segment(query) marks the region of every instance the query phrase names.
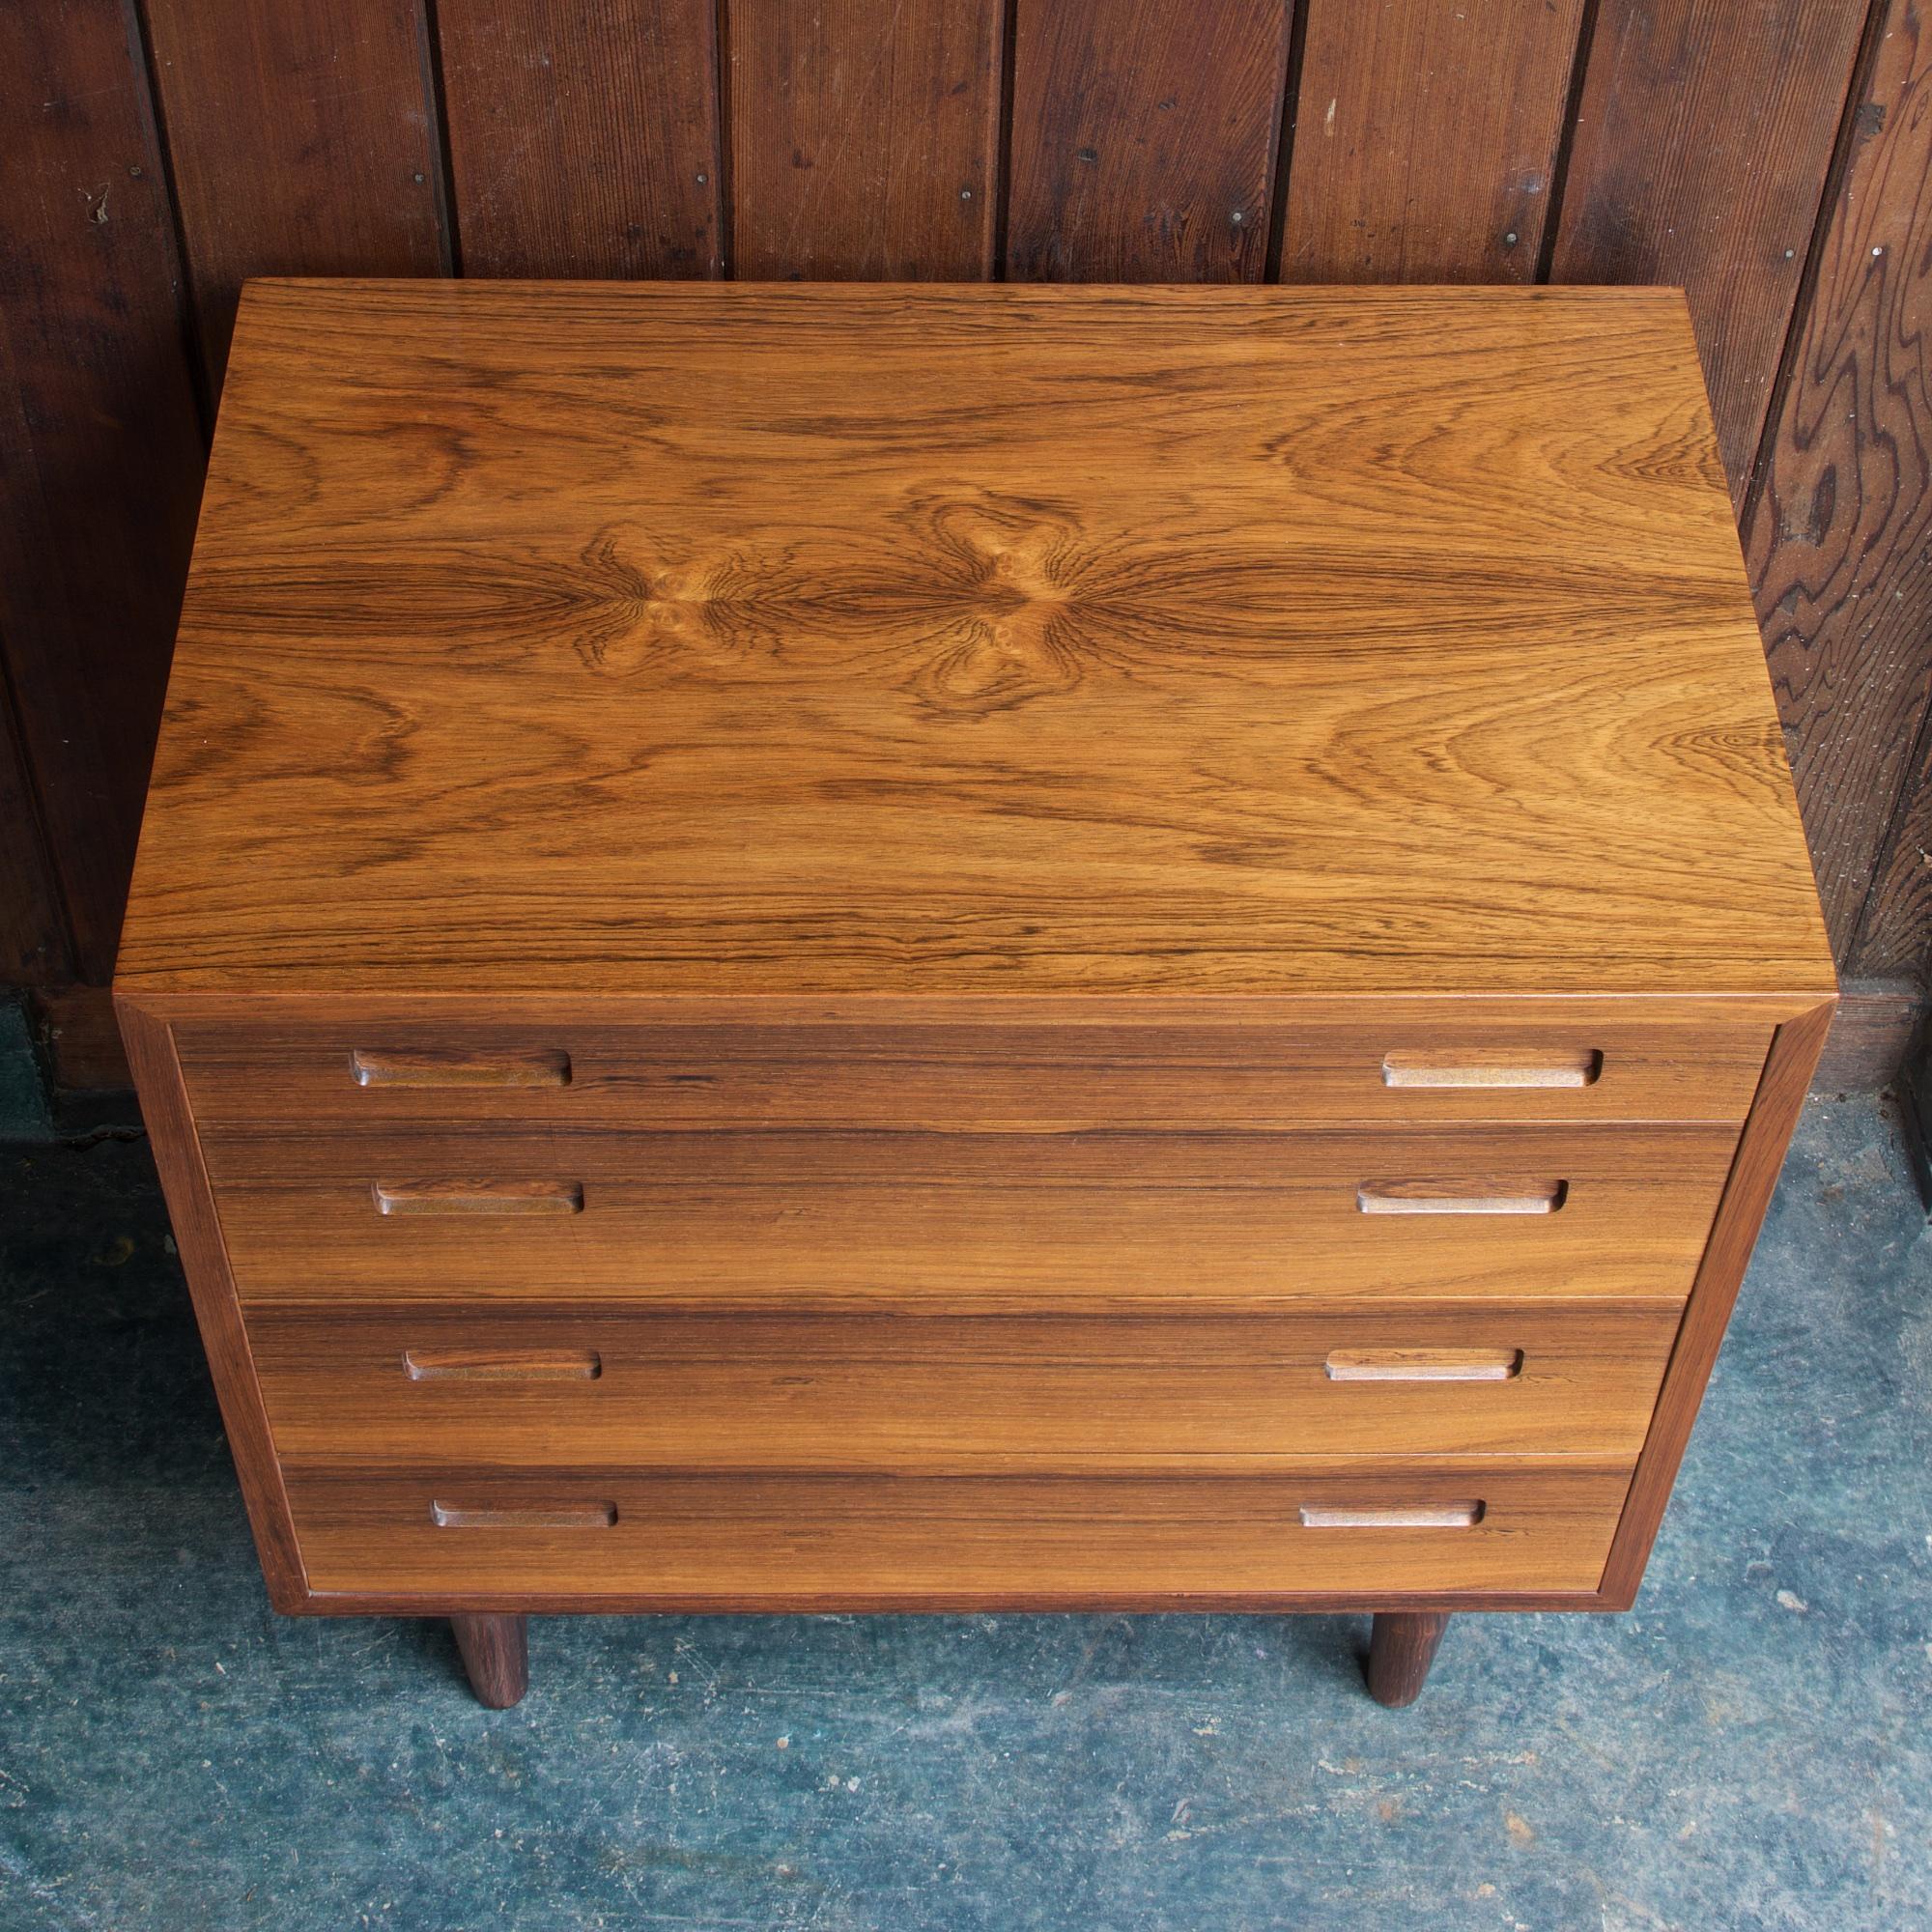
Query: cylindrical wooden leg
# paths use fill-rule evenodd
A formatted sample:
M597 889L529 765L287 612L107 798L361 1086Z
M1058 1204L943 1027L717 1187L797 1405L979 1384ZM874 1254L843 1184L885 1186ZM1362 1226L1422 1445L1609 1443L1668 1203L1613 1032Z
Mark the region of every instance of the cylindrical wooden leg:
M1448 1613L1419 1612L1386 1612L1374 1615L1367 1669L1368 1689L1375 1699L1385 1706L1397 1708L1412 1704L1422 1690L1450 1619Z
M526 1694L528 1683L527 1655L527 1618L522 1614L458 1614L449 1620L475 1696L487 1707L500 1709L516 1705Z

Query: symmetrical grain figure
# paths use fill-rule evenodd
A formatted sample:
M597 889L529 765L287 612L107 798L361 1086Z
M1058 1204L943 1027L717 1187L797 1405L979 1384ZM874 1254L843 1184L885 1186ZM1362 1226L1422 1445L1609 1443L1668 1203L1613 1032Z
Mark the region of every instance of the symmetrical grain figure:
M1602 284L1684 286L1695 328L1837 958L1862 997L1845 1017L1909 1011L1932 951L1932 588L1915 568L1924 519L1916 291L1932 239L1921 84L1925 25L1915 0L443 0L78 1L0 20L0 148L14 161L0 225L0 986L38 985L71 1084L71 1037L111 1038L105 1003L205 461L240 290L250 274L923 282ZM731 551L669 559L613 515L598 570L728 568ZM977 643L933 687L978 689L988 664Z
M243 299L137 872L118 995L274 1601L284 1610L450 1613L486 1700L517 1694L529 1609L1230 1607L1377 1610L1376 1694L1406 1702L1455 1607L1618 1607L1631 1600L1831 1008L1833 975L1682 299L1655 292L739 288L263 282Z

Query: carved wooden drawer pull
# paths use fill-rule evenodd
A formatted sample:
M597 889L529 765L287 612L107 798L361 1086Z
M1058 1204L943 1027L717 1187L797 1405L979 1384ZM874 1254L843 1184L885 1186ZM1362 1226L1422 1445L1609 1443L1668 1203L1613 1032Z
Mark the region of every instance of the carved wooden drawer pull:
M602 1358L596 1350L550 1350L538 1349L512 1350L473 1348L410 1349L401 1356L405 1372L411 1380L464 1380L496 1381L599 1379L602 1375Z
M1558 1179L1486 1179L1473 1180L1420 1179L1363 1182L1357 1190L1358 1210L1368 1214L1423 1214L1542 1215L1555 1212L1565 1204L1568 1182Z
M461 1179L374 1183L374 1195L379 1210L385 1215L496 1215L582 1212L583 1206L582 1182L538 1180L499 1181Z
M350 1055L352 1074L358 1085L419 1088L521 1088L567 1086L573 1077L570 1054L556 1050L483 1054L395 1052L355 1049Z
M1486 1505L1480 1501L1387 1507L1302 1506L1299 1512L1302 1526L1310 1528L1467 1528L1482 1521Z
M1423 1349L1344 1350L1332 1351L1325 1360L1326 1377L1334 1380L1379 1381L1500 1381L1514 1378L1520 1374L1523 1356L1520 1350Z
M1601 1075L1604 1056L1599 1050L1520 1057L1477 1052L1447 1055L1388 1054L1383 1061L1382 1075L1385 1086L1405 1088L1574 1089L1592 1086Z
M613 1527L617 1520L617 1506L610 1500L501 1507L446 1503L432 1499L429 1512L436 1525L442 1528L594 1529Z

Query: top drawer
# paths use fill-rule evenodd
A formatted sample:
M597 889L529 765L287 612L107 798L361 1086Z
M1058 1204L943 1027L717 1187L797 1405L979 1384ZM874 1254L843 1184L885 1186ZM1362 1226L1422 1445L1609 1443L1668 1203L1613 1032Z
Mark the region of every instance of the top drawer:
M1719 1014L1704 1021L1656 1020L1628 1003L1578 1003L1558 1020L1516 1018L1504 1003L1378 1002L1341 1015L1279 1024L861 1023L690 1025L376 1020L320 1028L180 1022L174 1032L198 1123L214 1132L285 1122L392 1125L478 1122L562 1122L668 1130L840 1128L1040 1133L1102 1128L1285 1131L1323 1124L1429 1125L1466 1122L1742 1122L1771 1040L1769 1019Z

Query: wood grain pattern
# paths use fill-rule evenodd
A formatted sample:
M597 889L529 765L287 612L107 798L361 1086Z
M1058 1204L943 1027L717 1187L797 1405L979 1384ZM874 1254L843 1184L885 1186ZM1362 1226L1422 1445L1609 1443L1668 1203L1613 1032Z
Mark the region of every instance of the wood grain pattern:
M920 1307L1020 1311L1038 1306L1212 1308L1306 1299L1683 1297L1689 1291L1737 1137L1731 1129L1490 1129L1426 1135L1171 1136L562 1135L505 1142L252 1137L211 1151L232 1267L249 1303L355 1295L366 1298L587 1299L713 1306ZM370 1184L409 1158L415 1171L582 1186L582 1212L492 1218L486 1241L465 1215L378 1214ZM1477 1180L1524 1168L1534 1155L1566 1181L1560 1213L1363 1215L1356 1205L1363 1179L1405 1174Z
M1366 1672L1369 1690L1376 1701L1389 1708L1403 1708L1414 1702L1423 1688L1449 1623L1449 1616L1439 1613L1378 1613L1374 1620Z
M1198 0L1184 10L1151 0L1019 0L1016 14L1007 273L1012 280L1128 281L1258 281L1264 270L1269 205L1292 12L1289 0Z
M1850 954L1852 971L1915 992L1917 1012L1924 1011L1932 970L1932 707L1928 710L1910 762L1899 804L1885 833L1880 856L1862 910L1862 922ZM1888 1083L1900 1065L1900 1054L1883 1050L1857 1063L1859 1089L1869 1092Z
M564 1304L530 1310L327 1304L260 1309L250 1317L251 1344L279 1453L291 1463L406 1466L440 1461L503 1468L612 1464L670 1470L1237 1472L1321 1457L1565 1456L1626 1463L1639 1451L1679 1318L1671 1303L1347 1306L1244 1319L736 1315L724 1318L623 1314ZM1512 1364L1508 1374L1446 1381L1440 1372L1447 1355ZM1337 1355L1370 1361L1374 1374L1334 1376Z
M382 1215L478 1215L580 1213L582 1208L582 1191L579 1182L545 1179L501 1180L495 1178L377 1181L370 1185L376 1210Z
M73 1094L127 1093L133 1086L127 1052L109 988L77 984L38 988L29 998L29 1012L57 1091Z
M570 1053L556 1049L529 1048L518 1044L478 1051L444 1048L386 1050L352 1046L346 1055L349 1073L358 1087L400 1088L439 1093L562 1088L571 1085L573 1069ZM339 1090L343 1054L325 1050L330 1075L327 1092ZM266 1067L260 1071L274 1085L274 1070Z
M288 1501L187 1100L166 1029L130 1006L121 1009L124 1033L174 1231L270 1601L281 1611L299 1607L308 1590L289 1513Z
M198 1121L216 1146L245 1135L274 1138L327 1123L349 1130L489 1126L731 1130L799 1128L1058 1132L1091 1129L1287 1131L1334 1123L1395 1127L1485 1122L1743 1122L1777 1018L1710 1001L1664 1013L1608 1002L1379 1002L1372 1013L1306 1005L1293 1022L1190 1005L1187 1019L1111 1012L1098 1023L1065 1001L1016 1020L1004 1010L913 1022L874 1011L780 1025L766 1008L734 1023L717 1007L686 1022L596 1018L552 1007L524 1022L386 1017L363 1010L331 1029L309 1010L279 1027L254 1009L244 1021L185 1019L175 1029ZM1596 1076L1579 1088L1435 1085L1387 1078L1389 1058L1423 1068L1592 1063Z
M0 9L0 144L7 190L0 197L0 649L33 795L0 801L9 871L0 892L21 935L0 980L56 980L61 966L104 984L112 966L194 520L204 450L182 332L182 296L172 222L147 86L124 7L89 0L83 5ZM51 861L53 894L22 900L43 859Z
M1583 0L1304 0L1307 16L1281 267L1283 281L1481 283L1534 281Z
M1832 1006L1825 1004L1778 1029L1697 1276L1601 1588L1612 1607L1628 1607L1635 1594L1716 1358L1832 1019Z
M1769 450L1763 487L1747 529L1747 552L1830 927L1842 958L1866 970L1857 936L1886 827L1906 787L1915 735L1932 688L1919 605L1924 553L1932 534L1932 395L1925 319L1932 229L1932 24L1915 7L1891 5L1857 128L1859 143L1831 213L1818 281Z
M513 1707L526 1693L528 1682L527 1644L527 1618L518 1615L459 1615L451 1618L453 1634L467 1673L479 1701L488 1708L498 1709Z
M999 0L899 0L888 14L870 0L731 0L729 32L735 271L741 279L974 280L992 273L1000 133L1002 40L1006 10Z
M278 273L434 275L446 270L446 242L439 208L440 164L429 111L427 44L421 0L303 0L301 5L260 6L252 0L147 0L156 81L168 132L179 216L211 390L220 389L239 290L246 277Z
M16 732L11 691L0 681L0 983L19 985L65 980L72 977L66 920L39 817L38 803Z
M263 283L252 289L219 437L121 970L128 988L584 994L1678 993L1828 992L1830 974L1682 300L1652 292L901 289Z
M108 973L202 459L182 350L173 236L185 236L217 362L234 283L251 266L324 272L383 262L415 274L469 261L471 271L631 270L690 196L716 192L731 169L690 165L690 144L718 121L717 79L694 50L713 10L693 0L291 0L273 7L72 0L57 8L14 7L0 34L14 77L0 139L14 165L0 229L6 332L46 311L62 323L0 372L0 644L18 694L47 848L78 930L53 948L97 980ZM1868 47L1898 52L1897 8L1818 0L1592 0L1596 35L1567 170L1569 221L1555 247L1555 276L1669 277L1690 283L1732 476L1775 371L1776 319L1808 261L1804 238L1777 232L1833 194L1820 153L1842 105L1836 68L1862 14L1879 22ZM1271 139L1268 62L1230 53L1272 39L1287 9L1144 3L1018 9L1037 47L1073 44L1040 100L1079 109L1081 139L1050 120L1036 146L1062 170L1046 216L1079 235L1065 273L1190 273L1207 213L1266 186L1253 156ZM1931 739L1913 693L1932 662L1910 571L1899 563L1881 584L1841 583L1776 619L1817 662L1784 696L1795 737L1828 748L1818 793L1844 822L1819 844L1842 957L1856 973L1921 977L1932 931L1920 852L1932 848ZM1346 64L1365 65L1391 33L1406 52L1384 94L1400 119L1368 161L1405 169L1393 246L1421 258L1444 222L1488 243L1500 101L1550 95L1550 10L1446 0L1435 14L1337 3ZM743 6L733 114L740 135L788 121L831 70L790 75L768 53L798 8ZM926 207L942 169L897 168L884 192L820 197L791 234L796 255L828 262L855 208ZM1860 149L1917 138L1894 86L1852 118ZM1305 196L1329 146L1317 74L1299 119L1294 173ZM141 23L150 18L172 142L166 160L147 126ZM448 236L439 233L436 110L442 92L456 162ZM1901 403L1881 378L1885 421L1864 410L1874 499ZM920 132L895 114L837 124L865 152ZM1132 82L1176 47L1177 85L1151 98ZM735 216L746 235L778 226L742 183ZM1348 241L1359 211L1321 205L1309 219ZM1080 39L1098 21L1094 94L1080 95ZM979 28L983 0L910 12ZM1211 252L1203 271L1254 273L1255 256ZM1787 526L1803 538L1815 492L1801 478ZM1125 157L1134 195L1089 192ZM1876 340L1918 340L1903 305ZM1895 514L1919 496L1908 460ZM888 92L903 99L900 31ZM419 30L424 14L442 25L440 50ZM1115 248L1149 264L1109 268Z
M439 0L436 14L454 206L465 273L483 276L706 277L722 270L721 169L715 91L716 21L712 0Z
M1371 1465L1319 1468L1280 1477L639 1476L604 1468L511 1475L450 1467L410 1473L292 1470L289 1478L305 1559L316 1590L447 1608L526 1606L551 1592L584 1609L933 1609L1023 1604L1037 1609L1108 1605L1202 1609L1348 1591L1359 1602L1426 1590L1588 1591L1602 1568L1629 1476L1619 1470L1490 1463L1378 1472ZM1301 1524L1302 1507L1463 1500L1482 1500L1483 1519L1470 1528L1317 1529ZM616 1520L605 1527L446 1528L433 1520L433 1497L501 1512L611 1502Z
M1927 992L1915 971L1890 980L1844 979L1827 1040L1813 1076L1813 1092L1844 1095L1847 1092L1876 1093L1891 1082L1902 1067L1927 1009Z
M1830 0L1604 0L1598 9L1568 169L1549 277L1560 283L1665 283L1686 288L1734 500L1743 509L1788 324L1805 268L1808 246L1863 23L1863 8Z
M125 998L153 1040L181 1026L197 1109L156 1117L191 1174L217 1348L248 1326L260 1361L223 1393L265 1456L264 1377L312 1609L847 1608L1596 1605L1629 1595L1791 1121L1833 984L1682 301L1653 295L261 285L245 300L129 932ZM1639 1440L1649 1485L1610 1559ZM1744 1084L1776 1026L1741 1139Z

